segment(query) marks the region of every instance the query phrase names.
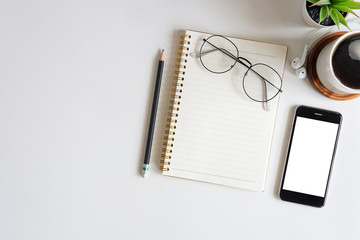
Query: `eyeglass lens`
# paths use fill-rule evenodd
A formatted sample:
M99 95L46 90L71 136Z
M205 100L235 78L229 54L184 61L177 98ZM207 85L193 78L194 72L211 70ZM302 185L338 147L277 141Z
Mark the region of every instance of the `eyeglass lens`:
M238 49L233 42L224 37L220 36L214 35L205 40L202 45L200 51L200 60L205 68L211 72L216 73L223 73L228 71L233 68L236 62L239 55Z
M270 100L277 96L282 86L282 82L281 78L277 72L272 68L265 64L259 63L254 65L248 69L243 78L243 88L248 97L255 101L260 102L265 102Z

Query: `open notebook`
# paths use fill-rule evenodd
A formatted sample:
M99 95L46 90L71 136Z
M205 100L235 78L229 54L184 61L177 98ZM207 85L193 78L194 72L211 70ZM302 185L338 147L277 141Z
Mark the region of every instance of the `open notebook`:
M279 95L269 102L271 110L266 112L261 103L249 99L243 91L242 78L247 69L239 64L230 71L224 74L215 74L207 71L193 53L198 53L204 38L209 38L210 34L191 31L187 31L180 42L179 65L175 74L174 93L172 97L162 157L164 175L207 182L258 191L263 191L264 187L279 99ZM238 48L241 56L255 63L260 62L268 64L283 76L287 47L279 45L233 38L229 38Z

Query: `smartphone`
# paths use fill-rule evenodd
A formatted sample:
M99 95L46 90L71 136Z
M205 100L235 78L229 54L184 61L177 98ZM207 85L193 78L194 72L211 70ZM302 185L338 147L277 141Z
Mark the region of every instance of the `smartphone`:
M325 203L331 172L335 155L342 119L342 115L337 112L321 109L305 106L298 106L296 109L289 141L283 174L281 182L279 196L281 200L317 207L323 207Z

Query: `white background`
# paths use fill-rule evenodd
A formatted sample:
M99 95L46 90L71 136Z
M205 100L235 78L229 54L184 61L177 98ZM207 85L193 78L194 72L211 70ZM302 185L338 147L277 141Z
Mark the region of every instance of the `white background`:
M0 239L158 239L359 239L360 211L359 150L358 143L360 115L359 111L360 99L342 102L329 99L316 92L307 80L298 80L289 64L291 59L302 54L306 36L313 30L304 23L301 15L303 0L278 0L180 1L160 0L148 1L80 0L47 1L3 0L0 4L0 221ZM288 45L289 49L282 94L279 107L265 190L260 193L162 176L158 169L163 127L168 102L162 99L168 97L179 32L185 28ZM294 106L301 104L342 112L344 119L326 207L319 209L280 201L277 196L278 188ZM140 176L158 56L161 47L166 50L166 63L151 166L151 176L146 180Z
M339 125L338 124L322 121L301 117L297 117L287 165L286 174L283 187L284 189L317 196L324 197L330 168L332 159Z

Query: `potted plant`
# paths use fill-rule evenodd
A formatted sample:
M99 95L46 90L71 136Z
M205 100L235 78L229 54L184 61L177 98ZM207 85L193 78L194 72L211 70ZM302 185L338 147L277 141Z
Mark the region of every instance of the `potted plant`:
M360 3L353 0L306 0L304 5L303 14L304 19L310 26L317 27L323 27L337 25L338 29L340 24L342 24L350 30L350 29L345 19L349 12L353 14L358 17L360 17L352 9L360 9Z
M336 100L348 100L360 96L360 31L351 31L349 25L344 18L350 13L359 17L352 9L360 9L360 2L352 0L305 0L303 15L306 22L310 25L316 27L337 26L340 30L340 24L348 28L351 32L339 31L328 34L317 41L310 51L307 60L307 70L310 82L319 92L326 96Z

